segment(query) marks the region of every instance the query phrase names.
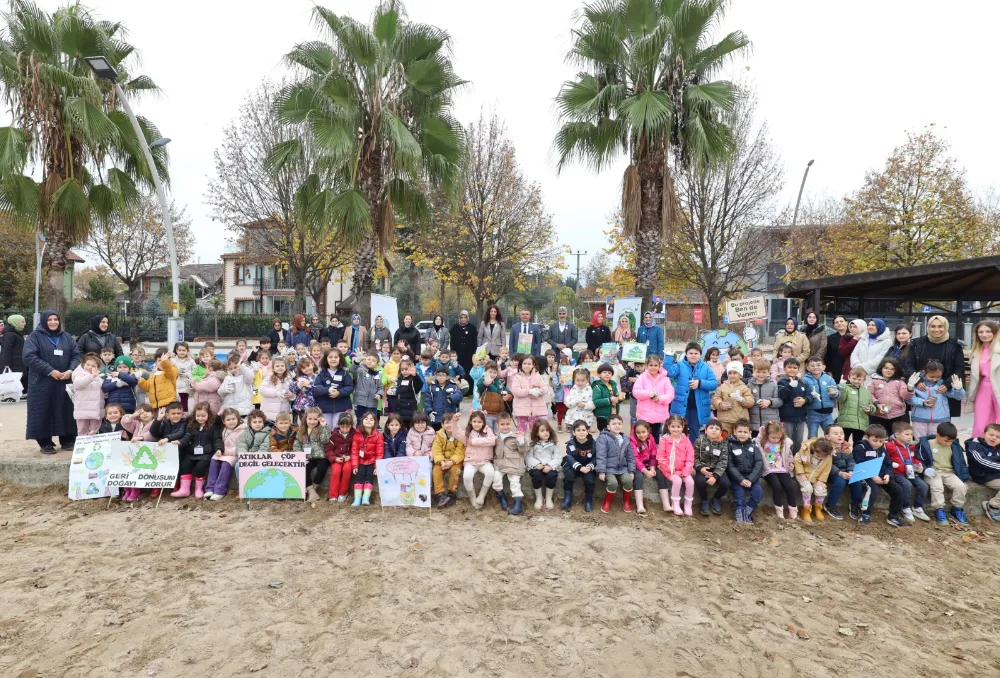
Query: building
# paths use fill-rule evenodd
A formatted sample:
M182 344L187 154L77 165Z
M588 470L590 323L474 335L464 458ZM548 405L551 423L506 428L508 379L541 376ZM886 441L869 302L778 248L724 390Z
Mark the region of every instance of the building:
M179 280L180 284L189 283L194 289L196 298L200 305L209 304L207 300L222 289L224 263L213 263L211 264L198 264L180 265L179 270ZM144 302L158 296L161 289L172 287L172 281L171 270L169 265L152 270L141 279L141 294L140 301Z
M64 299L68 302L73 302L77 290L75 290L75 265L85 263L85 260L72 250L68 250L66 254L67 264L66 268L64 269L63 288Z

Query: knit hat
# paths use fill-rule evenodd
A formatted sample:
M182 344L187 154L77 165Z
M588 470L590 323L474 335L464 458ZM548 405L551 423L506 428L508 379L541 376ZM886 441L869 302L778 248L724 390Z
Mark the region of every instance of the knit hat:
M573 354L572 350L568 347L561 349L561 353L565 356L570 359L572 359L573 355Z
M26 323L26 319L21 315L15 314L8 317L7 323L13 326L18 330L23 330Z
M129 356L122 355L115 359L113 364L116 368L122 364L126 365L129 369L135 369L135 365Z
M742 375L744 371L742 363L735 361L731 361L726 366L726 372L736 372L741 375Z

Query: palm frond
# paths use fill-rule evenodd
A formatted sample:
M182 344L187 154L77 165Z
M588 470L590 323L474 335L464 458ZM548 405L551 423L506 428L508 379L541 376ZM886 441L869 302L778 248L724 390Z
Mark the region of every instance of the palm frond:
M112 143L117 140L118 129L101 108L92 104L89 100L79 97L69 97L64 100L64 107L68 117L73 123L75 131L79 132L88 142L95 144Z
M290 64L300 66L319 75L330 73L334 68L337 62L336 52L328 45L320 41L310 41L296 45L290 52L285 55L285 61Z
M356 247L366 238L372 236L372 218L371 211L362 193L356 190L345 190L334 197L328 204L328 212L338 234L346 243L350 247Z
M403 121L388 108L382 108L379 124L379 130L382 137L389 142L392 155L399 160L400 167L410 167L421 158L421 147Z
M625 18L630 32L636 37L641 37L646 35L654 29L658 22L658 8L653 0L625 0Z
M41 192L38 183L30 177L19 174L12 174L0 173L0 215L22 227L32 229L37 227L40 209Z
M419 24L407 24L398 34L392 46L393 57L402 64L411 64L447 50L450 39L446 32L436 27Z
M52 197L50 209L50 223L69 236L71 240L76 242L83 241L88 236L92 223L91 206L80 182L69 178L64 180Z
M20 47L26 52L36 52L41 55L48 57L56 54L58 49L58 39L53 28L52 18L33 2L26 0L11 0L9 14L7 15L8 29L16 35Z
M384 45L392 43L396 36L399 28L399 12L393 4L386 6L380 6L376 12L373 24L373 32L378 41Z
M718 42L696 52L687 60L686 65L691 72L695 73L696 79L700 81L710 76L721 68L739 53L748 50L752 50L752 42L741 30L730 33Z
M690 85L684 89L684 101L686 109L705 107L709 110L714 109L727 112L732 111L734 104L734 88L731 82L724 81L719 81L698 85Z
M295 138L279 142L273 146L264 160L264 167L271 176L276 176L290 166L299 163L303 158L303 140Z
M653 90L647 90L623 100L619 108L620 113L628 123L632 134L638 137L648 137L652 139L662 138L669 134L674 116L674 108L665 92Z
M10 126L0 128L0 176L6 176L10 174L21 174L27 162L28 156L26 137L21 129Z
M107 172L107 179L106 184L114 194L117 204L122 211L126 211L138 209L142 205L143 199L142 195L131 178L127 173L117 168L110 168Z

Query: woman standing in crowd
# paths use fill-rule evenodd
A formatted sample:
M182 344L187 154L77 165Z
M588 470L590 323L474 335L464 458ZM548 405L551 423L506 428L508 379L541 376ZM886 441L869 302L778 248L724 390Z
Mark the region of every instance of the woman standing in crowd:
M585 339L588 351L596 355L602 344L613 341L611 330L604 324L605 318L604 312L598 310L593 313L591 322L585 333Z
M895 340L884 357L894 359L902 365L905 361L909 353L911 333L909 329L904 325L897 325L893 331Z
M909 353L903 367L904 378L908 379L913 373L922 370L925 363L931 359L939 360L944 368L942 378L945 384L949 384L953 375L958 376L964 383L965 373L964 354L958 340L949 335L949 323L943 316L935 315L928 320L927 335L911 340ZM952 418L961 416L961 401L947 398ZM922 381L915 386L917 390L923 391L927 388Z
M101 350L107 347L113 348L116 357L123 355L123 349L117 337L109 331L109 316L99 314L92 317L90 329L79 337L77 341L82 354L93 353L100 354Z
M289 331L290 346L293 347L299 344L309 345L312 337L308 328L305 322L305 316L302 314L296 314L293 318L292 326Z
M838 351L843 361L843 366L841 375L839 375L842 381L847 381L850 372L852 368L852 363L851 356L859 341L865 338L867 326L863 320L855 319L848 324L849 337L842 337L839 343Z
M489 306L485 312L477 334L477 345L486 344L488 353L491 359L496 360L505 344L506 326L500 310L495 304Z
M840 381L843 373L843 367L845 358L839 352L841 341L847 338L848 324L847 320L842 316L838 316L833 320L833 325L835 332L827 337L827 350L825 356L825 363L827 372L837 381Z
M618 324L614 332L614 341L621 347L624 342L635 342L635 334L631 328L630 321L627 315L621 314Z
M43 454L56 454L52 436L58 436L63 449L72 450L77 434L77 428L73 413L73 404L66 391L72 372L80 363L82 354L79 346L68 332L62 330L60 317L53 309L41 313L41 322L25 341L23 359L29 370L26 438L37 440Z
M796 358L800 364L804 365L808 359L811 349L809 340L804 333L798 331L798 320L793 317L789 317L786 321L784 329L776 333L774 342L774 346L779 347L786 343L792 346L792 357Z
M460 313L458 323L452 327L450 331L452 347L457 356L458 363L463 367L467 376L473 367L473 356L477 347L477 328L469 322L469 312L463 309Z
M436 314L433 319L431 328L428 332L427 339L428 344L432 338L438 342L438 350L446 350L450 349L450 332L444 325L442 314Z
M656 355L663 359L665 342L663 328L654 324L652 313L647 311L643 316L643 324L638 328L637 337L637 342L647 344L647 355Z
M974 423L972 433L974 439L982 436L987 425L1000 423L1000 326L995 321L980 321L975 327L972 348L970 355L970 386L967 399L974 404Z
M414 326L412 317L409 313L403 316L403 322L402 326L398 328L393 339L394 346L401 341L405 342L415 357L419 357L421 350L421 338L419 330Z
M806 324L804 329L804 333L809 342L810 348L809 357L817 355L822 357L826 355L827 351L828 341L825 324L820 324L817 313L812 310L808 310L806 316Z
M352 314L351 325L344 329L343 338L347 343L349 353L357 354L364 350L370 350L370 345L368 341L368 334L366 329L363 324L361 315L357 313Z
M289 348L293 348L290 342L289 332L282 327L282 321L278 318L274 318L272 322L272 328L269 332L268 335L271 341L271 350L276 351L279 342L284 341Z
M0 342L0 373L8 369L12 372L21 372L22 391L26 394L28 386L28 371L25 367L23 356L24 342L23 332L26 322L25 318L20 315L10 315L5 324Z
M390 329L386 326L383 316L377 315L374 320L370 333L366 336L363 332L362 337L365 337L360 344L370 351L375 349L376 343L380 347L388 341L391 345L392 335ZM351 348L350 342L347 347ZM358 317L360 324L360 315Z
M884 321L875 317L868 321L866 327L867 335L859 338L851 354L851 367L862 367L868 375L867 383L875 373L885 355L891 346L893 339Z

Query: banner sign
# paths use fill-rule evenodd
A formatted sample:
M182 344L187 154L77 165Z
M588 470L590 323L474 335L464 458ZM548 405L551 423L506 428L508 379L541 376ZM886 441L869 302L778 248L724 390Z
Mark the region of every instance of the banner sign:
M693 309L693 323L697 325L702 324L703 320L703 310L701 306L695 306Z
M612 336L618 328L620 319L623 315L629 318L629 325L634 338L641 322L642 297L625 297L617 299L614 305L613 316L613 321L611 327Z
M179 448L173 442L161 447L156 441L146 441L132 442L118 440L110 445L108 487L124 487L173 489L179 470Z
M75 500L105 498L118 495L117 488L108 486L109 464L109 456L111 445L121 439L121 432L77 437L71 457L68 486L68 499Z
M766 318L767 314L766 297L760 296L761 297L745 298L725 302L725 313L728 317L729 323L737 323L751 321L762 318Z
M396 457L398 458L376 460L380 502L383 507L410 506L431 508L431 465L429 457Z
M293 499L304 500L305 490L307 457L305 452L275 452L273 453L255 453L239 455L238 464L239 495L241 499Z

